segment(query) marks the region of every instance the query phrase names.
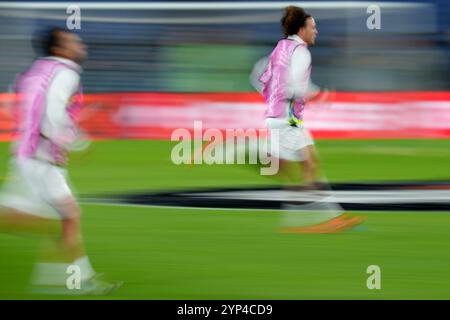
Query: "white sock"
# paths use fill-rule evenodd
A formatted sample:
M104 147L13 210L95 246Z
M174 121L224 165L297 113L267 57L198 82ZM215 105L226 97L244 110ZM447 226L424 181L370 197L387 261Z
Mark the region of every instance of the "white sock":
M83 256L74 261L72 264L75 265L79 266L81 271L81 280L83 281L89 279L95 275L95 272L92 266L88 257L89 256Z
M292 193L294 201L302 198L310 202L303 204L288 203L281 206L288 211L283 213L281 221L281 227L299 227L315 225L337 217L344 212L343 208L337 203L337 199L332 195L330 191L318 191L313 190L309 191L304 191L300 193Z
M72 263L60 263L40 262L35 265L32 277L32 284L42 286L65 286L69 274L67 274L68 267L72 265L76 265L80 268L81 274L81 281L89 279L95 275L95 272L87 256L84 256L77 259Z
M67 276L66 271L70 264L66 263L42 263L42 262L35 265L32 277L32 284L36 285L53 286L58 286L65 285Z

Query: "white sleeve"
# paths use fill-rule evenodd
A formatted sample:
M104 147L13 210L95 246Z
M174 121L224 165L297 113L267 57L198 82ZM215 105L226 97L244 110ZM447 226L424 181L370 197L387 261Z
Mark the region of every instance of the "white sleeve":
M76 128L67 111L67 108L70 104L70 100L75 93L77 92L80 79L79 74L70 69L63 69L56 74L49 87L46 95L47 101L41 129L42 134L59 146L66 147L72 143L76 138Z
M289 95L298 99L302 98L307 100L309 95L316 95L320 90L320 88L311 82L308 74L311 63L311 55L308 49L304 47L298 47L294 52L291 58L290 75L289 86L288 84Z
M268 65L269 61L269 57L267 56L266 56L257 61L253 68L253 69L250 75L250 82L253 87L260 93L262 93L263 89L263 85L262 84L259 80L262 75L266 69Z

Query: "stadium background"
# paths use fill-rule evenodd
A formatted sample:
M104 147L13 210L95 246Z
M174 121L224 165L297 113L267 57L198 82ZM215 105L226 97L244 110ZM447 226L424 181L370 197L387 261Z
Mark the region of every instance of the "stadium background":
M268 53L281 34L279 25L280 9L276 2L254 2L245 9L232 8L240 2L230 2L230 9L203 9L191 10L159 7L153 3L139 2L141 9L108 9L107 2L100 2L100 9L82 9L82 26L79 33L89 46L90 59L85 66L83 81L88 102L101 107L92 109L83 126L96 137L133 138L169 138L172 130L179 127L192 127L193 119L204 121L205 127L263 127L264 105L261 99L251 88L248 77L255 61ZM310 3L310 10L319 21L319 41L312 51L314 62L313 81L322 87L332 88L338 92L334 108L310 108L305 118L317 138L363 138L446 137L450 134L448 122L449 54L449 5L446 1L423 2L386 2L391 5L382 7L381 30L369 30L366 26L367 13L365 4L342 6L337 2L318 2ZM51 2L47 7L34 9L17 6L2 8L0 25L2 29L0 91L8 93L15 75L25 69L35 57L30 42L33 33L51 25L65 26L66 15L62 2ZM9 140L13 124L3 116L2 137ZM239 117L237 112L224 117L225 109L254 113L252 117ZM0 105L7 107L13 99L13 95L1 94ZM185 95L181 93L211 93L203 96ZM398 91L407 93L390 95ZM265 3L273 8L263 8ZM155 92L167 94L155 96Z
M124 280L125 284L113 298L190 298L450 298L448 212L366 212L370 217L363 229L340 235L315 236L283 235L276 232L280 211L229 211L83 204L85 238L94 266L112 278ZM264 104L249 84L248 77L254 63L269 52L281 34L279 26L280 10L151 10L82 9L81 35L88 45L90 57L85 66L83 81L87 100L93 110L82 125L96 140L89 150L72 156L70 170L74 188L84 195L137 191L280 184L279 180L258 175L251 166L174 166L170 160L171 143L167 141L173 128L192 126L192 120L203 120L207 127L261 127ZM311 108L307 118L318 141L318 148L325 172L331 182L449 180L450 136L450 77L449 73L450 5L447 1L424 1L394 2L398 6L382 9L380 30L367 30L365 7L338 9L328 2L315 1L309 10L316 18L319 28L318 44L313 49L313 82L338 91L333 105ZM0 2L0 116L2 172L6 173L9 155L8 149L14 126L8 111L15 98L9 91L14 76L25 69L34 58L30 43L33 32L50 24L65 25L65 9L33 9L2 7ZM31 296L24 293L37 247L36 239L1 234L0 297L18 299ZM383 290L374 292L366 288L366 267L372 264L379 264L383 271Z

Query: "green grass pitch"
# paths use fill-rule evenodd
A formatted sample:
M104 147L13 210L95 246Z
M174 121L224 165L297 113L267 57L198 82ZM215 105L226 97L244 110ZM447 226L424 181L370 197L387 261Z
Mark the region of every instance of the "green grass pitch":
M83 206L83 231L88 253L95 268L110 278L124 281L124 285L107 299L450 299L450 212L366 212L369 218L362 229L339 234L321 235L307 235L283 234L276 232L281 213L276 211L252 211L140 207L91 204ZM265 185L279 183L277 179L259 175L257 169L242 165L216 165L174 166L170 160L171 143L162 141L105 141L94 143L89 152L72 155L69 171L74 188L78 194L92 194L138 190L165 190L217 186ZM321 164L330 181L450 180L450 140L360 140L354 141L322 140L317 142ZM0 233L0 299L43 299L60 297L30 295L25 292L39 244L39 238ZM366 268L373 264L381 266L381 290L368 290ZM4 143L0 145L0 176L5 176L8 160L8 145Z

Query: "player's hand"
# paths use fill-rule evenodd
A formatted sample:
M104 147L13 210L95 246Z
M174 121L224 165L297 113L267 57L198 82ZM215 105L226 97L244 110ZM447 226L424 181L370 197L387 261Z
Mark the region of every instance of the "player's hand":
M325 88L317 95L313 101L315 104L319 105L324 108L331 108L332 104L335 100L336 95L336 91L332 88Z
M78 152L86 150L91 145L91 141L88 134L83 131L80 129L79 128L76 140L70 145L70 150L73 151Z

